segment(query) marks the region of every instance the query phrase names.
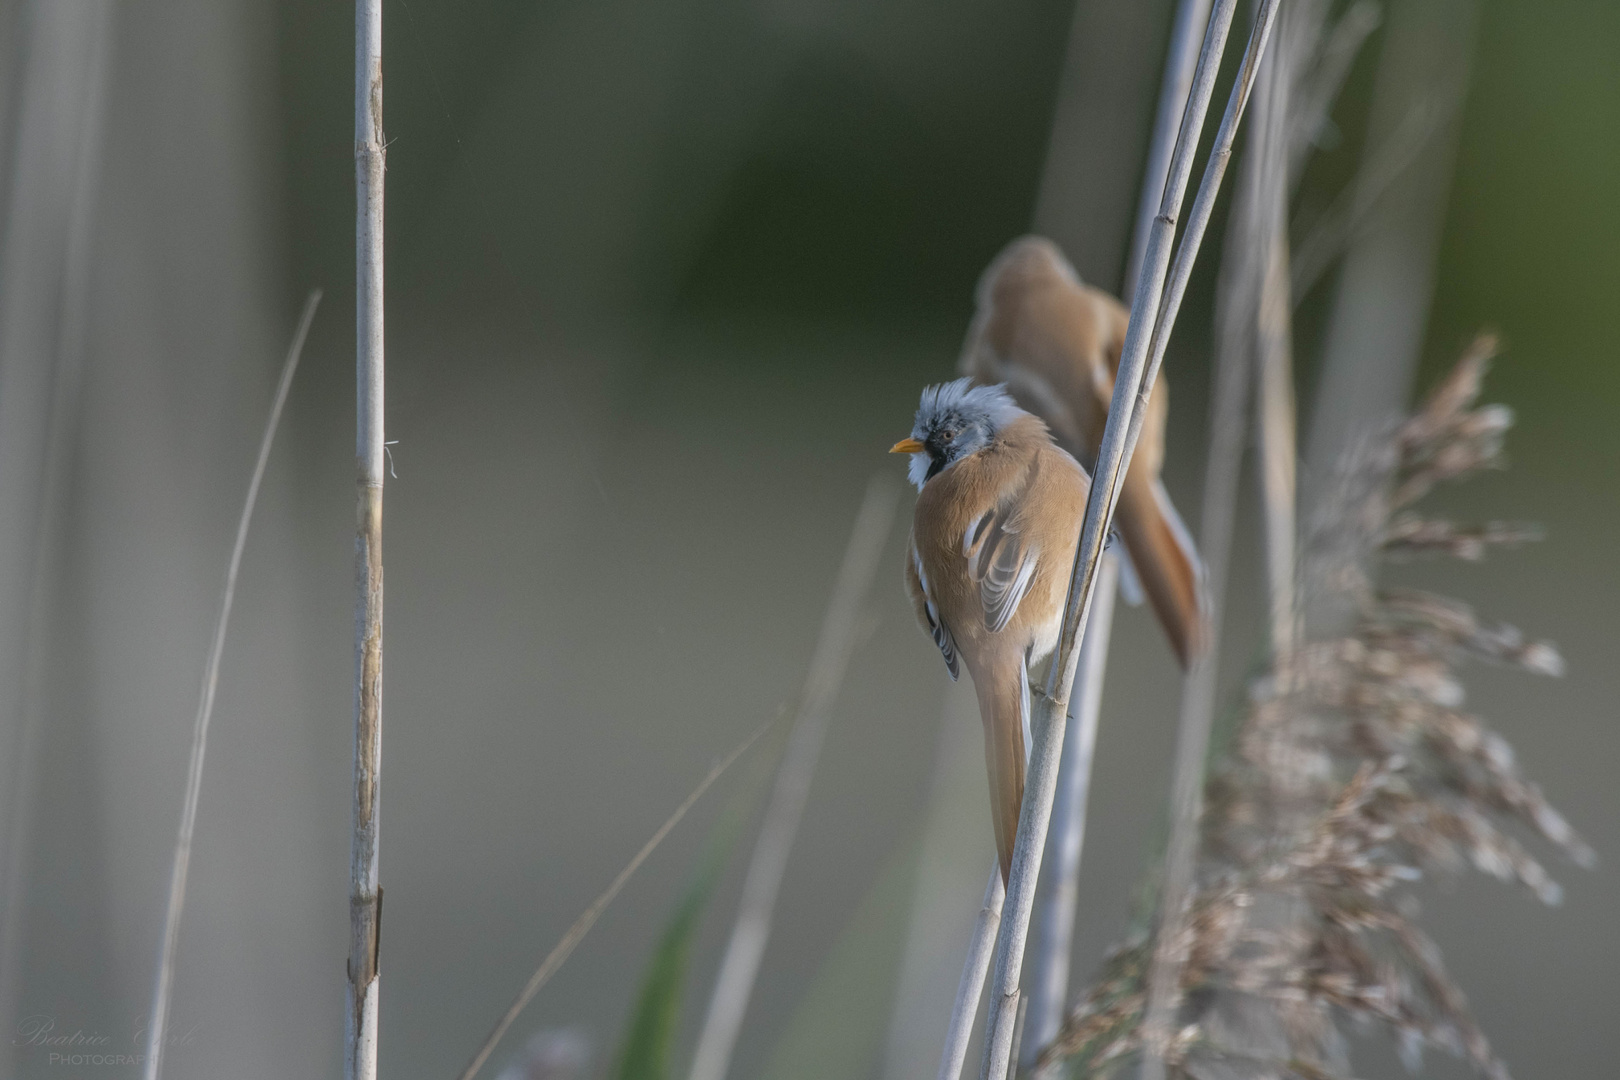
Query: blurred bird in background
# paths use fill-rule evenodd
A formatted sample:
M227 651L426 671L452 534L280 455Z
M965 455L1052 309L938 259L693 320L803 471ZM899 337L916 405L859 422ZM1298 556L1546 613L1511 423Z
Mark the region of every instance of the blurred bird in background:
M994 831L1004 880L1009 871L1023 791L1032 679L1042 679L1056 643L1090 482L1087 472L1100 446L1128 322L1128 310L1113 297L1083 284L1055 244L1038 236L1016 239L992 263L979 282L977 309L959 365L966 378L924 390L911 435L890 449L911 455L910 478L919 491L906 567L907 587L954 680L964 662L973 678L984 725ZM1149 401L1138 446L1126 474L1115 519L1133 570L1184 667L1197 652L1201 637L1201 569L1192 543L1160 480L1168 402L1162 377Z
M976 311L959 365L961 372L984 384L1001 384L1019 406L1045 421L1057 442L1088 469L1093 469L1108 414L1129 317L1128 309L1111 295L1083 284L1057 245L1043 237L1028 236L1012 241L992 262L979 281ZM1121 490L1114 523L1128 553L1127 564L1152 605L1183 668L1200 649L1202 569L1191 538L1161 482L1168 403L1167 382L1161 374L1149 400L1138 443Z
M1019 407L999 386L977 386L965 378L924 389L911 436L896 443L890 452L911 454L910 479L919 489L905 567L907 587L954 680L964 662L973 678L984 726L994 831L1003 879L1008 875L1023 791L1031 677L1040 678L1056 644L1090 482L1084 469L1053 441L1044 422Z

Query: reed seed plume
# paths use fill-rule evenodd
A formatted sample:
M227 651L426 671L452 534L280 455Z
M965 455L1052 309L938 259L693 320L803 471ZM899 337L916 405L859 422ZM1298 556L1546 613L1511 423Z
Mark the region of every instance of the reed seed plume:
M1465 526L1419 516L1413 505L1438 484L1500 466L1510 410L1475 404L1495 342L1481 336L1413 417L1349 452L1304 547L1301 590L1340 613L1254 682L1230 756L1208 780L1197 881L1165 947L1179 962L1182 1004L1162 1052L1173 1077L1348 1077L1347 1020L1388 1030L1413 1066L1426 1046L1457 1055L1490 1080L1509 1077L1419 921L1409 884L1426 873L1474 870L1521 885L1547 905L1560 902L1560 887L1517 833L1533 834L1580 866L1591 865L1594 853L1518 767L1510 744L1464 707L1460 671L1472 659L1543 675L1560 675L1563 664L1555 647L1481 618L1467 604L1422 591L1379 587L1375 575L1380 560L1431 553L1471 559L1536 536L1527 526ZM1073 1076L1107 1076L1141 1053L1147 966L1161 945L1145 935L1118 950L1039 1058L1043 1068L1067 1060Z

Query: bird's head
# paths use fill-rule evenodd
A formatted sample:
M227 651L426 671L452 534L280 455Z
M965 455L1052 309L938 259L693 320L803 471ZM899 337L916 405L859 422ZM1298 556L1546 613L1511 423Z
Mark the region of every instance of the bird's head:
M928 480L950 466L990 445L1003 428L1023 413L1001 386L974 385L972 378L962 378L951 382L928 387L923 392L910 437L895 444L890 453L910 453L909 479L920 491Z

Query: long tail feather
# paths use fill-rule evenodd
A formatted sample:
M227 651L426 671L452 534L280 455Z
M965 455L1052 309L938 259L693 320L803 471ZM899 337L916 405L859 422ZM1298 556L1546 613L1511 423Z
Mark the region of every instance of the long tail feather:
M1117 513L1117 524L1139 579L1184 668L1201 649L1203 634L1201 600L1202 570L1187 529L1183 525L1159 480L1141 475L1132 470L1122 490Z
M1014 657L1011 661L974 675L985 732L987 765L993 828L1004 882L1009 872L1024 789L1026 758L1026 730L1029 707L1028 677L1022 657Z

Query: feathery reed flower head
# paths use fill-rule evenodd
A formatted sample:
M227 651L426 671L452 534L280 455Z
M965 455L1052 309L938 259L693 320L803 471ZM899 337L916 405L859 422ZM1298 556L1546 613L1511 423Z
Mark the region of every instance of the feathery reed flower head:
M1420 517L1411 507L1438 484L1502 465L1502 441L1513 416L1505 407L1475 405L1496 341L1482 335L1412 417L1347 454L1306 545L1300 592L1309 617L1304 645L1254 682L1232 753L1208 781L1198 882L1173 949L1182 961L1179 1025L1163 1050L1174 1075L1202 1078L1294 1077L1315 1080L1348 1075L1345 1020L1391 1030L1410 1065L1428 1045L1462 1056L1490 1080L1509 1077L1417 920L1416 902L1406 886L1426 872L1476 870L1525 887L1546 904L1559 903L1560 887L1511 829L1532 831L1584 867L1594 853L1519 769L1511 745L1465 708L1459 670L1467 660L1482 660L1541 675L1561 675L1563 662L1554 646L1482 619L1462 602L1419 591L1377 587L1377 561L1433 553L1471 559L1539 535L1523 525L1466 526ZM1143 938L1118 950L1042 1056L1043 1064L1070 1058L1074 1076L1104 1076L1140 1050L1146 967L1157 943Z

